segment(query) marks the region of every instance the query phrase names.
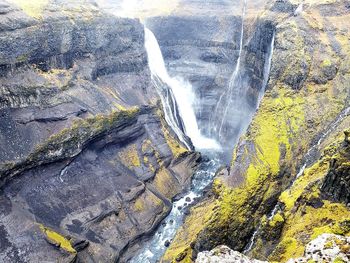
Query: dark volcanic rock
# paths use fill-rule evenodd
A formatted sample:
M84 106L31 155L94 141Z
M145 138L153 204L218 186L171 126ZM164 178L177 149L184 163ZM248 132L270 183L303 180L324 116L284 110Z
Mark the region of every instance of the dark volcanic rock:
M144 45L143 25L137 20L120 18L100 12L89 1L77 9L76 3L64 1L53 1L42 12L41 17L34 17L7 3L1 3L0 8L0 227L0 262L8 262L69 261L90 262L113 262L134 242L144 235L151 233L171 209L171 199L190 185L190 179L200 155L185 150L177 141L176 137L167 125L155 102L158 98L152 85ZM51 238L42 230L43 226L58 234L60 241ZM78 251L77 255L68 253L70 248L61 243L65 237L72 250ZM60 247L47 244L46 239Z
M350 159L350 145L348 141L349 132L348 130L344 132L345 134L345 139L343 143L338 150L339 154L332 158L327 176L326 176L322 186L322 191L334 201L343 202L346 204L350 203L350 167L349 163Z

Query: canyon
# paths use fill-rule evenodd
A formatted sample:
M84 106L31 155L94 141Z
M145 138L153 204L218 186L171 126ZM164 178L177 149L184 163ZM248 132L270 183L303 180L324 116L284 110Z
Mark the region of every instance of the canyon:
M121 1L101 0L68 1L64 0L36 1L9 0L0 2L0 262L278 262L348 262L350 258L350 175L350 104L350 4L345 0L275 0L242 1L236 0Z

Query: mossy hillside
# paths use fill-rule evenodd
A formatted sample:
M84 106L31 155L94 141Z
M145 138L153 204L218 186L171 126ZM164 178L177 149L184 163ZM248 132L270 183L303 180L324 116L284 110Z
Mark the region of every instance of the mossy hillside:
M298 146L299 132L300 128L303 124L304 120L303 110L304 106L304 99L295 92L291 92L283 88L276 92L269 92L265 98L260 108L259 115L255 118L248 134L244 137L245 145L253 144L255 151L253 154L248 148L244 150L240 160L246 160L248 165L242 174L244 174L243 183L237 187L232 188L230 180L226 178L216 179L213 186L214 191L218 197L214 202L215 210L208 212L210 218L207 222L196 227L196 233L193 233L194 237L203 227L204 229L197 238L200 250L205 249L209 249L223 243L233 245L240 249L244 248L245 242L243 236L249 235L254 226L254 215L260 203L274 195L274 191L269 191L269 182L273 181L279 174L280 170L280 158L287 156L290 161L292 154L292 148ZM176 253L172 243L166 254L174 255L181 250L181 242L183 233L181 228L174 242L176 242ZM183 242L182 252L189 251L188 242ZM186 224L186 231L192 228ZM236 233L236 229L242 230Z
M284 262L291 258L295 258L303 255L306 244L320 235L324 233L331 233L341 235L350 235L350 209L344 204L325 200L319 189L329 169L329 164L333 158L339 158L339 152L342 148L343 140L342 135L338 134L338 140L334 143L326 148L321 159L311 166L310 168L306 169L303 175L295 181L291 188L283 192L280 197L280 202L284 204L283 215L285 219L282 233L275 250L271 255L269 259Z
M52 136L42 145L38 147L30 157L31 160L42 159L46 156L50 158L59 155L63 152L64 153L73 155L77 152L80 152L82 147L86 144L87 141L92 140L97 136L114 128L122 127L126 123L136 121L135 117L140 113L140 109L135 107L125 111L115 111L108 115L98 115L75 121L72 126L72 127L64 129L58 133Z
M331 162L335 159L340 163L346 160L343 147L338 147L344 144L342 141L344 140L343 130L350 125L350 118L346 117L334 127L334 131L329 133L319 145L323 152L322 158L306 169L303 176L299 177L290 188L282 193L280 197L280 208L284 208L284 212L280 212L284 220L283 222L279 222L273 227L275 219L269 220L263 218L260 222L259 233L256 238L255 246L250 253L252 257L266 260L278 243L278 246L274 253L275 257L271 256L270 260L286 260L293 255L300 256L304 250L305 242L310 240L323 233L332 233L343 234L348 232L346 226L348 224L345 218L349 216L344 205L331 204L328 200L324 200L324 193L320 193L320 187L324 182L324 178L329 172ZM282 230L286 231L284 225L288 218L292 216L300 207L301 211L299 217L295 217L295 222L290 223L294 232L283 240L283 243L279 243L280 237L283 237ZM311 213L305 217L305 213ZM307 210L304 205L307 204ZM292 238L293 234L295 238Z
M214 201L219 208L211 213L212 217L206 225L200 226L204 229L197 239L200 249L209 249L217 245L226 243L235 249L242 249L247 242L247 238L260 223L258 219L264 214L268 213L272 203L276 201L280 192L287 188L292 180L297 174L303 158L307 151L313 144L316 137L326 131L327 127L340 113L347 101L349 76L345 60L341 57L347 52L345 47L341 54L335 53L329 44L331 40L328 36L325 42L323 38L323 32L310 27L304 18L292 17L280 22L277 27L275 48L271 71L270 86L248 131L237 147L232 165L231 177L216 180L213 190L218 192L218 200ZM330 78L326 78L323 71L317 71L323 60L327 62L325 67L329 66L328 60L337 67L336 74ZM324 84L318 84L314 77L327 79ZM175 240L180 240L184 233L180 229ZM188 244L183 243L182 251L188 251ZM335 29L337 39L341 37L340 30ZM174 255L172 244L169 249L169 254ZM304 16L314 13L309 11ZM179 251L180 243L176 249ZM339 72L345 73L340 76ZM185 228L190 229L187 224Z
M321 42L316 48L310 49L312 42L308 41L306 33L309 28L304 25L304 21L297 18L292 18L279 26L276 38L277 46L273 60L273 65L281 64L277 59L284 59L284 50L279 51L280 46L291 47L291 54L287 54L286 60L290 62L283 69L282 74L278 75L278 79L271 79L275 84L271 90L267 92L246 136L242 139L247 148L239 159L245 161L248 168L239 172L245 176L245 188L249 193L252 185L259 185L259 181L270 184L262 199L262 204L271 197L286 187L291 179L285 177L294 177L298 171L296 167L312 144L312 139L319 133L324 132L328 124L336 118L346 103L348 94L346 83L349 79L349 75L336 75L324 85L319 85L309 78L310 71L304 68L314 69L313 63L320 60L319 53L313 50L325 50L321 59L333 61L338 59L329 46ZM251 192L255 199L261 198L261 190L265 187L258 187ZM245 142L252 142L254 146L253 158L248 156L252 154L250 144ZM304 86L302 90L294 89L302 86L294 86L294 81ZM302 76L303 81L299 83L299 76ZM283 43L292 39L294 42ZM240 211L234 206L232 210ZM323 111L326 104L327 111ZM338 68L343 68L342 63ZM233 177L238 175L232 173ZM279 178L284 174L283 178Z

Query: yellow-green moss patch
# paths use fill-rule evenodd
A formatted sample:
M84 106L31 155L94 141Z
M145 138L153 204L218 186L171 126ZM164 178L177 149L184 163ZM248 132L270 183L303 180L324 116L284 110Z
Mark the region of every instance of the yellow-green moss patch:
M19 7L28 15L35 18L40 18L45 7L48 5L49 1L47 0L10 0L14 3Z
M76 253L76 251L72 246L71 242L66 238L62 235L42 225L39 225L39 226L41 230L46 236L49 241L55 244L64 250L70 253Z
M130 145L121 152L118 154L125 166L132 168L133 167L140 167L141 165L141 164L137 150L136 146L137 145L134 144Z

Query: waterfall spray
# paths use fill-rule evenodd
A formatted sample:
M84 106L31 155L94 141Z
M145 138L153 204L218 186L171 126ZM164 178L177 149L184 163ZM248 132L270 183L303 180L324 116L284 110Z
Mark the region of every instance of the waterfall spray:
M219 149L220 147L216 141L203 136L199 130L193 105L194 105L195 97L191 84L183 79L176 77L170 77L166 69L164 60L157 40L153 33L149 29L145 28L145 47L147 52L149 67L151 71L153 82L161 98L165 115L166 121L176 134L181 141L190 149L190 145L186 140L186 135L191 138L193 145L198 149Z

